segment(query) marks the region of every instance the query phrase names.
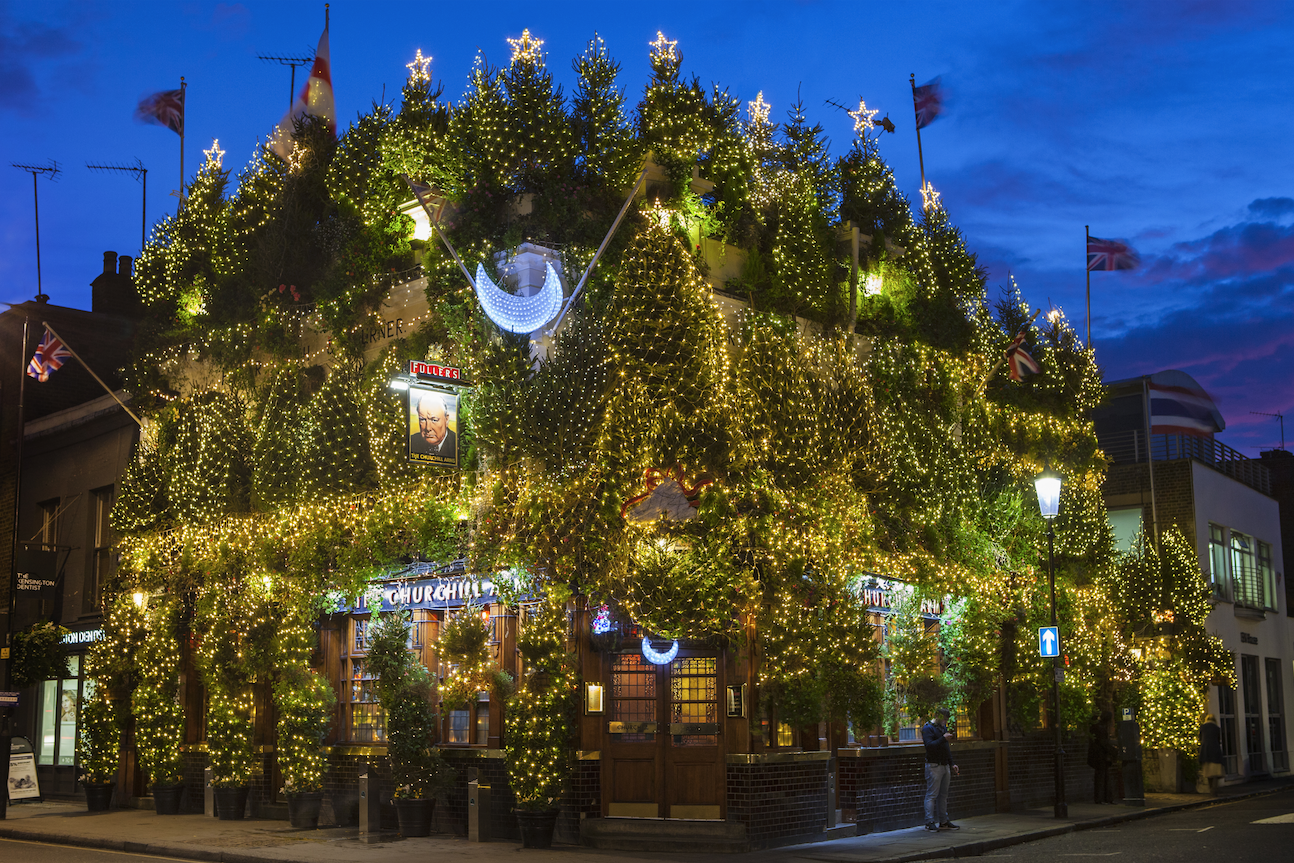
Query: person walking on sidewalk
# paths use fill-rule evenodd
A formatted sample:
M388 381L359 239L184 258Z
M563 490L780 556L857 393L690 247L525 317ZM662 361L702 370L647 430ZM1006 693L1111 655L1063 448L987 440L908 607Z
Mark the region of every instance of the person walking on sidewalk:
M1094 769L1093 780L1094 804L1109 804L1113 802L1111 795L1109 781L1109 768L1117 759L1117 751L1110 739L1108 729L1113 714L1109 711L1103 711L1097 720L1090 725L1087 764Z
M937 710L937 716L932 716L922 728L922 736L926 758L925 772L926 780L926 792L924 802L926 830L937 832L941 829L959 829L958 825L950 821L947 812L947 801L950 785L951 776L959 774L959 768L953 761L950 742L954 735L945 726L951 711L942 707Z
M1199 757L1202 776L1208 780L1209 795L1216 795L1224 772L1223 764L1224 760L1221 732L1213 714L1206 714L1199 730Z

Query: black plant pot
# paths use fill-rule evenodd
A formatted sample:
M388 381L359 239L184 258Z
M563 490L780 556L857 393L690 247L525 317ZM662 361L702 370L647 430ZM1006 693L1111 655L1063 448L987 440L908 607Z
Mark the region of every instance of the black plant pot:
M84 783L86 794L87 810L93 812L109 811L115 786L115 782L99 783L91 783Z
M236 787L218 787L214 789L214 795L217 812L218 820L243 820L249 792L248 786L238 786Z
M559 810L555 808L543 810L516 810L522 839L522 848L546 849L551 847Z
M153 785L152 791L155 812L159 815L179 815L182 795L185 787L182 783L171 785Z
M296 792L287 795L287 802L290 826L294 828L311 829L317 829L323 798L323 792Z
M339 827L352 827L358 824L359 797L357 792L336 792L331 794L330 798L333 814L333 825Z
M393 802L397 812L400 834L405 837L424 837L430 835L432 818L434 810L435 799L412 798L395 798Z

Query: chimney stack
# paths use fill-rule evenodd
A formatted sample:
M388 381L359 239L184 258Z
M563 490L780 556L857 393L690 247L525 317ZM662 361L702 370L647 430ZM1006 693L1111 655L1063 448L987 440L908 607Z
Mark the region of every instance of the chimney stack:
M103 273L99 275L91 282L92 292L92 312L136 318L140 316L141 309L133 284L132 268L133 260L130 256L119 256L113 251L105 251L103 255L104 265Z
M118 257L116 251L105 251L103 254L104 265L103 266L103 273L106 275L112 275L116 273L116 265Z

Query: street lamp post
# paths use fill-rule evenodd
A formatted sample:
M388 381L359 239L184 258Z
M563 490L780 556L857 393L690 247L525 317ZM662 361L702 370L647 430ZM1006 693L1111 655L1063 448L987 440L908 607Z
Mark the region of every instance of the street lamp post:
M1047 523L1049 578L1051 614L1051 627L1058 627L1057 617L1054 558L1054 521L1058 513L1062 477L1048 466L1034 479L1041 514ZM1068 818L1065 789L1059 682L1063 673L1059 646L1053 660L1053 689L1055 742L1054 747L1054 771L1055 795L1054 816L1059 819Z

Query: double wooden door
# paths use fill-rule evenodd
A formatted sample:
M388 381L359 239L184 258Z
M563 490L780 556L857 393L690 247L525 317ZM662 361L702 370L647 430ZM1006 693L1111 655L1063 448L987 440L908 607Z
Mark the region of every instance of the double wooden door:
M622 817L721 820L726 816L726 771L722 741L723 721L720 696L724 691L723 664L715 653L679 650L678 655L661 665L649 662L640 651L612 654L607 657L611 696L603 738L602 779L604 817Z

